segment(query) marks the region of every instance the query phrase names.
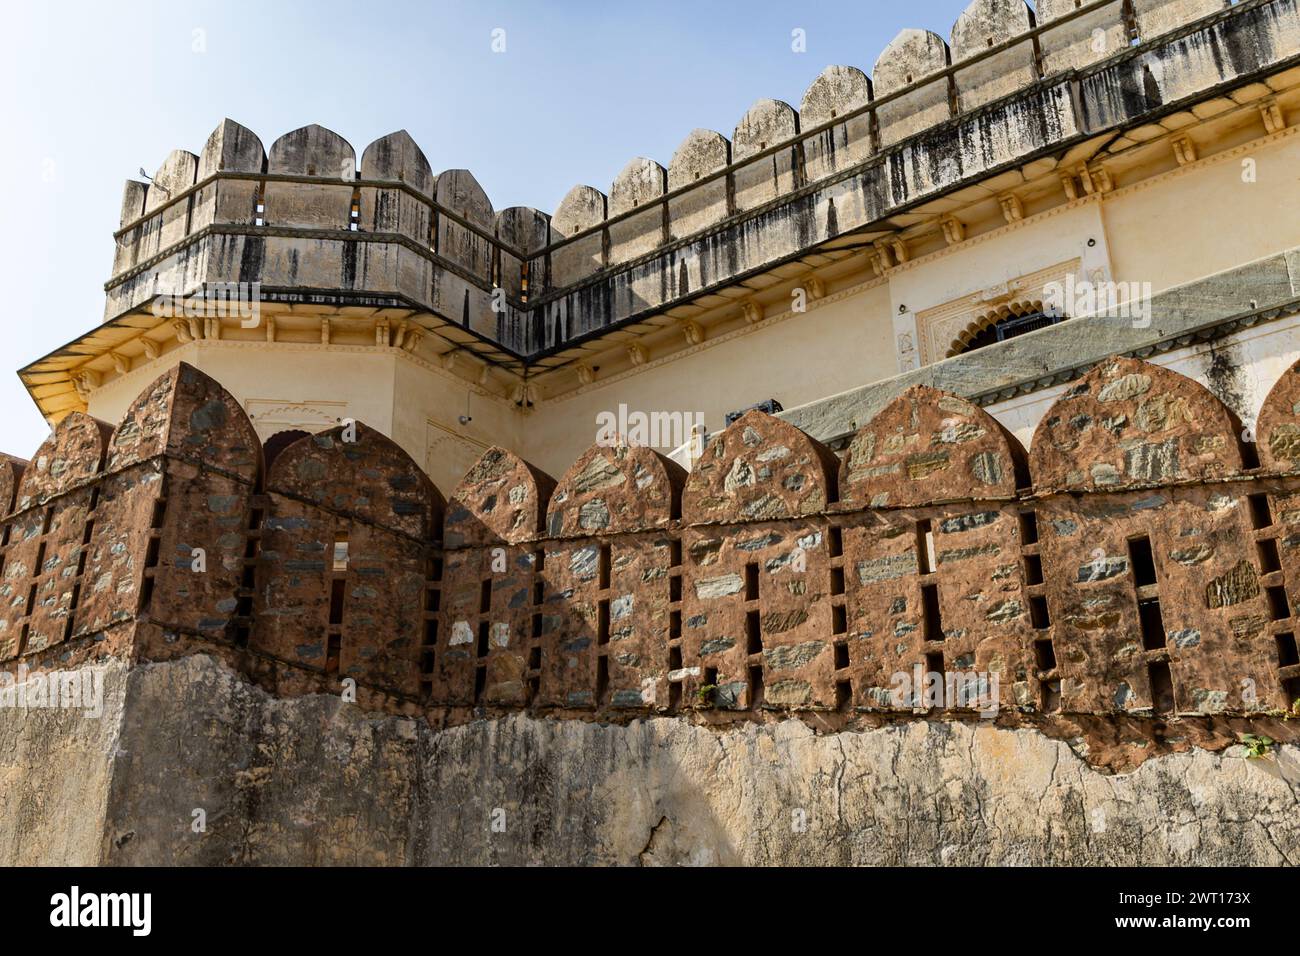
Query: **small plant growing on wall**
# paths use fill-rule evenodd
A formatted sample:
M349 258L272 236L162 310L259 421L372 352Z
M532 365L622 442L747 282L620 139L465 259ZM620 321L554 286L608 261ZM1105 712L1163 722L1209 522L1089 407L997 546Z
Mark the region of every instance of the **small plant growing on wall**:
M1245 758L1250 759L1258 759L1268 757L1275 742L1272 738L1265 735L1259 735L1243 733L1239 733L1238 737L1245 750Z
M715 694L718 688L716 684L702 684L697 691L696 697L697 705L703 709L709 709L713 707L715 700Z

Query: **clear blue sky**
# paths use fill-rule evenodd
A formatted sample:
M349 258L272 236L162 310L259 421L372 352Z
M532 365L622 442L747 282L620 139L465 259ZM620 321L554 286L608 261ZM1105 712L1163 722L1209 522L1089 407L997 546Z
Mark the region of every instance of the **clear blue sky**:
M966 0L832 0L828 2L519 2L171 2L28 3L7 6L1 125L9 145L0 154L9 220L2 232L4 370L0 377L0 450L28 459L49 431L14 374L19 367L64 344L101 320L123 181L142 167L151 174L173 147L198 152L216 124L226 115L256 131L266 146L289 130L314 121L341 133L360 153L375 137L405 127L424 150L435 171L463 166L474 173L497 208L528 204L549 213L572 185L586 182L604 190L628 159L644 154L666 165L678 143L696 126L730 133L751 102L767 96L798 104L804 89L827 64L847 64L869 71L880 51L902 27L929 28L947 37ZM492 30L505 30L506 52L492 52ZM790 34L805 31L807 52L793 53Z

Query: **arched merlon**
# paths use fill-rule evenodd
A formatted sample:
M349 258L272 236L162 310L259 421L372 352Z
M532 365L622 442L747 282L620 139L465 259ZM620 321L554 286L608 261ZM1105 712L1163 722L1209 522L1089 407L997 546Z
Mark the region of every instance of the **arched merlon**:
M674 153L669 165L667 181L669 191L683 188L728 165L731 157L731 144L721 133L705 129L695 129L682 142ZM729 213L726 177L702 184L669 203L670 231L673 237L684 237L725 219Z
M61 420L37 451L19 482L15 510L20 511L41 504L90 479L100 473L112 429L109 425L80 412L74 411Z
M291 444L277 455L267 474L267 491L306 500L323 508L424 541L431 538L443 515L443 498L413 459L398 445L374 429L358 422L343 424Z
M1036 494L1064 491L1108 491L1230 476L1241 471L1240 423L1228 408L1200 384L1173 371L1135 359L1118 357L1103 361L1072 386L1052 405L1036 429L1031 445L1030 469Z
M494 447L486 451L460 482L449 500L444 528L444 546L454 548L501 543L519 543L536 538L543 531L543 521L555 479L503 448Z
M274 174L344 178L345 174L355 171L355 150L342 136L318 124L311 124L282 135L270 147L267 172Z
M888 45L877 60L872 73L875 96L881 97L906 88L910 90L907 94L879 107L876 112L881 145L889 145L951 118L947 79L923 82L925 78L947 67L949 63L949 49L944 40L933 32L906 28Z
M1025 453L1016 440L991 415L956 395L917 384L901 394L854 435L840 469L840 498L845 507L912 507L949 501L1015 498L1018 485L1027 484Z
M1277 473L1300 472L1300 361L1287 369L1273 386L1263 402L1257 419L1255 432L1260 464L1265 471Z
M430 164L422 151L406 130L399 130L373 141L363 152L360 169L362 179L388 181L404 183L423 195L433 197L435 178Z
M739 162L794 138L800 130L798 114L788 103L772 99L761 99L750 107L735 128L732 141L733 161ZM737 169L734 174L735 209L741 211L759 206L793 190L799 183L796 148L792 144L790 150L777 152L763 159Z
M679 465L649 448L623 445L604 446L597 444L588 449L564 474L551 497L546 531L552 538L641 531L666 527L678 509L687 474Z
M785 421L752 409L711 439L687 479L682 502L683 519L688 525L770 520L815 514L824 510L836 497L837 459L829 449Z
M663 196L667 189L667 172L658 162L639 156L628 162L614 180L609 194L608 213L612 217L640 208ZM661 206L653 205L643 214L633 215L609 226L609 259L611 263L624 262L655 249L662 243L664 236Z
M112 472L161 454L187 460L235 475L250 484L256 484L261 471L261 444L240 403L214 379L182 361L157 379L141 392L124 414L110 440L106 470Z
M1033 13L1023 0L973 0L956 21L951 36L953 61L959 63L1025 34L1033 28ZM967 111L1012 93L1037 81L1038 74L1032 41L1026 40L956 73L960 109Z
M805 128L814 128L866 106L872 98L871 81L862 70L850 66L828 66L804 92L799 111L801 122ZM805 170L809 180L816 180L864 161L873 153L870 115L864 114L804 141Z
M0 453L0 517L6 516L11 512L15 499L15 494L27 462Z

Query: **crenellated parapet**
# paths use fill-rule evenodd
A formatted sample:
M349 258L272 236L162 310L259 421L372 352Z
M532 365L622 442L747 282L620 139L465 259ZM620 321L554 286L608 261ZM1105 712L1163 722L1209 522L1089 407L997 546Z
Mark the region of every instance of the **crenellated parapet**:
M595 444L557 481L503 447L488 450L446 501L405 452L379 433L353 420L281 447L269 462L239 404L213 379L182 363L144 390L115 429L78 413L66 417L27 464L0 458L5 535L0 576L0 666L45 665L112 655L144 660L210 652L282 694L351 688L365 706L463 719L480 708L529 708L564 716L686 712L740 720L770 713L904 716L937 707L954 715L993 708L1036 718L1189 717L1279 712L1300 696L1294 596L1300 593L1299 365L1286 372L1260 408L1257 444L1216 397L1188 378L1136 359L1108 358L1067 389L1043 418L1028 454L989 413L952 394L921 386L904 391L857 431L841 459L789 423L753 409L710 439L690 474L649 448ZM900 691L928 673L976 681L980 699L931 701Z
M818 249L829 250L849 232L869 232L888 246L898 230L895 217L938 197L1017 166L1060 177L1070 197L1106 188L1106 169L1053 168L1074 146L1188 107L1209 94L1254 82L1300 59L1300 13L1294 0L1149 0L1040 1L1035 11L1020 0L974 0L947 33L905 29L880 54L869 73L852 66L830 66L809 85L798 106L761 98L739 119L730 137L710 130L692 130L665 165L642 156L626 163L606 192L587 185L572 188L551 216L529 207L497 210L469 170L437 172L408 133L393 132L359 151L331 130L312 125L283 135L265 149L256 134L224 120L198 155L174 150L148 183L127 183L106 310L107 321L137 320L160 295L187 295L225 283L258 283L262 301L334 309L341 329L361 310L407 310L400 332L375 319L374 341L437 357L465 350L517 377L543 356L567 355L578 343ZM93 388L106 364L68 371L65 392L44 388L40 399L54 415L82 405L74 389ZM179 321L178 340L248 334L233 326ZM905 246L894 244L881 269L905 258Z

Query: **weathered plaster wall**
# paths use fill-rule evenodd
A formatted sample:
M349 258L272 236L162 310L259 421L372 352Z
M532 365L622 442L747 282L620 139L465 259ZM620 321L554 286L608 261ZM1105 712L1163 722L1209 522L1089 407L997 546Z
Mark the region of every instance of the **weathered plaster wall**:
M122 743L119 737L129 676L129 667L118 659L82 668L83 674L94 672L103 685L102 710L97 717L77 709L0 707L0 862L6 866L60 865L71 866L95 865L102 860L102 842L115 764Z
M329 695L275 700L205 656L136 668L131 674L102 843L102 861L111 864L538 864L1275 865L1300 860L1300 825L1295 810L1300 753L1283 747L1268 761L1195 750L1151 759L1131 774L1106 775L1092 769L1066 744L1029 729L1009 730L985 724L926 722L822 735L793 720L720 732L679 719L652 719L621 726L512 716L438 732L416 719L369 716ZM191 829L196 808L206 811L206 833ZM27 816L27 825L59 823ZM11 842L2 862L16 859Z

